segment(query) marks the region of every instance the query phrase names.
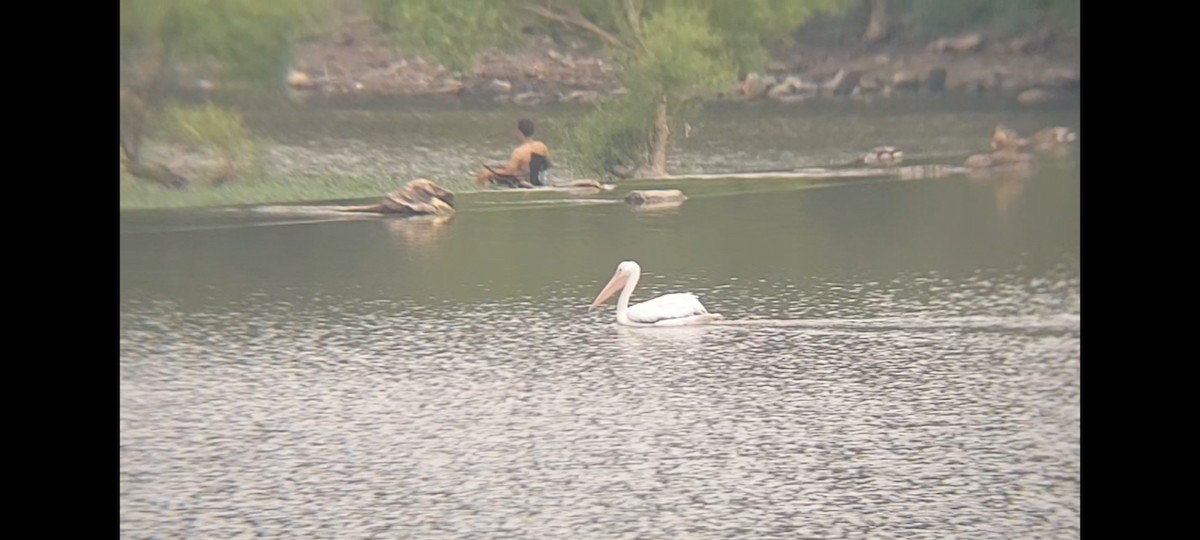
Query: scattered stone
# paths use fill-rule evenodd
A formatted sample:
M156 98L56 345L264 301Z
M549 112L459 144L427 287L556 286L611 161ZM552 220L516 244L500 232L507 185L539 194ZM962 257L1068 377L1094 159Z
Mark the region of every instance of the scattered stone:
M791 104L800 103L808 100L813 96L805 94L790 94L776 97L775 101L785 104Z
M299 89L310 88L313 86L313 82L306 72L292 69L287 76L287 82L290 87Z
M1043 29L1033 34L1017 37L1010 40L1004 44L1005 51L1012 54L1028 54L1040 51L1049 47L1053 40L1053 34L1047 29Z
M860 79L860 80L856 89L865 94L876 93L881 91L884 86L884 82L877 77L875 77L868 79Z
M450 78L442 81L437 88L436 93L443 94L459 94L465 89L465 85L461 80Z
M1067 97L1066 93L1061 90L1036 87L1021 91L1017 96L1017 102L1022 105L1030 106L1047 104L1063 100Z
M899 165L903 160L903 152L898 148L891 146L880 146L874 148L865 154L862 159L865 164L873 166L877 166L890 167Z
M1040 83L1044 86L1067 90L1072 89L1077 89L1079 86L1079 74L1076 70L1064 68L1048 68L1043 73Z
M544 102L544 95L539 92L523 92L512 97L512 102L519 105L536 105Z
M793 84L799 82L799 78L794 76L789 76L782 81L771 85L767 91L767 97L773 99L777 99L792 92Z
M758 99L765 96L768 86L775 82L773 77L763 77L756 74L750 74L743 82L739 90L741 95L750 100Z
M915 73L908 71L899 71L893 75L891 84L894 91L916 91L919 86L919 79Z
M559 97L559 102L570 103L583 103L590 104L600 101L600 96L598 92L590 90L575 90Z
M488 84L487 89L492 92L509 93L512 89L512 85L509 81L501 79L492 79Z
M927 52L940 53L948 52L957 53L965 53L972 52L980 48L983 42L983 38L981 34L977 33L969 33L952 38L941 38L929 44L926 48Z
M860 71L840 69L833 77L821 86L822 90L836 96L848 95L857 85L862 73Z
M819 93L821 86L815 83L803 81L799 76L789 76L780 83L771 87L767 94L768 98L783 102L793 102L802 101Z

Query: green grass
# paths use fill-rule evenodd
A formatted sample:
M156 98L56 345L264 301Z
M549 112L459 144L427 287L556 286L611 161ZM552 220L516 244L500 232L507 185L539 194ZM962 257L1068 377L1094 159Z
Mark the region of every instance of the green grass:
M336 177L272 178L236 181L219 187L199 185L180 190L162 187L152 183L123 176L120 181L120 210L181 208L261 204L294 203L313 201L380 198L389 192L402 187L405 182L368 178Z

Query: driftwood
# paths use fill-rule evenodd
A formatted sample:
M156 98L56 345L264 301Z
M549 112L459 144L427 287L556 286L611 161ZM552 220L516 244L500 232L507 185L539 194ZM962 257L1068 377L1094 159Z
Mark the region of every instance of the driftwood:
M570 188L593 188L602 191L610 191L615 187L608 184L603 184L597 180L593 179L582 179L554 185L553 187Z
M426 179L418 179L410 182L402 189L388 194L381 202L370 205L343 207L338 210L349 212L408 215L426 215L447 216L455 214L454 201L454 193L449 191Z
M556 183L551 186L540 188L535 188L535 190L540 190L571 193L578 194L592 194L613 191L616 186L612 184L604 184L594 179L583 179L566 182Z
M537 192L595 193L613 191L616 185L610 184L606 184L594 179L581 179L579 180L557 182L550 185L540 186L521 186L511 185L506 188L495 190L496 191Z
M688 198L679 190L639 190L630 192L625 198L626 203L633 205L652 205L677 203L681 203Z

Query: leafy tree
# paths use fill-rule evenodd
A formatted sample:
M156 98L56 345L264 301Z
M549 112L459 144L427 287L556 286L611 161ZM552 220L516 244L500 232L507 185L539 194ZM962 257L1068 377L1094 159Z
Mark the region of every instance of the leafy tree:
M768 59L767 47L819 12L837 12L853 0L369 0L372 12L381 25L447 63L460 68L468 65L480 46L506 47L515 43L522 27L532 24L561 25L599 40L622 68L621 78L629 92L616 102L600 106L569 134L581 163L590 168L636 167L639 175L665 175L672 125L693 109L698 98L737 79L741 74L760 69Z
M128 169L132 174L175 186L186 185L186 180L161 165L146 165L141 162L141 147L149 118L163 107L163 91L170 83L179 62L211 62L221 67L223 80L267 84L280 81L294 41L319 28L322 13L328 6L324 0L120 0L120 23L121 149ZM194 110L174 109L162 121L167 132L182 135L193 144L215 148L225 161L244 155L251 146L238 114L209 107Z

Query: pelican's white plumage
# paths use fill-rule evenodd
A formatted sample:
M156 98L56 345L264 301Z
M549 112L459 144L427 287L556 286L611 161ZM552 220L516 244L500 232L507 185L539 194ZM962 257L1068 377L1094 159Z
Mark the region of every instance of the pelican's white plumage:
M673 326L703 324L722 319L722 315L709 313L693 293L676 293L664 295L633 306L628 305L629 299L640 277L641 269L635 261L625 261L620 264L612 278L590 306L596 308L620 289L621 291L617 306L617 320L619 324L631 326Z

